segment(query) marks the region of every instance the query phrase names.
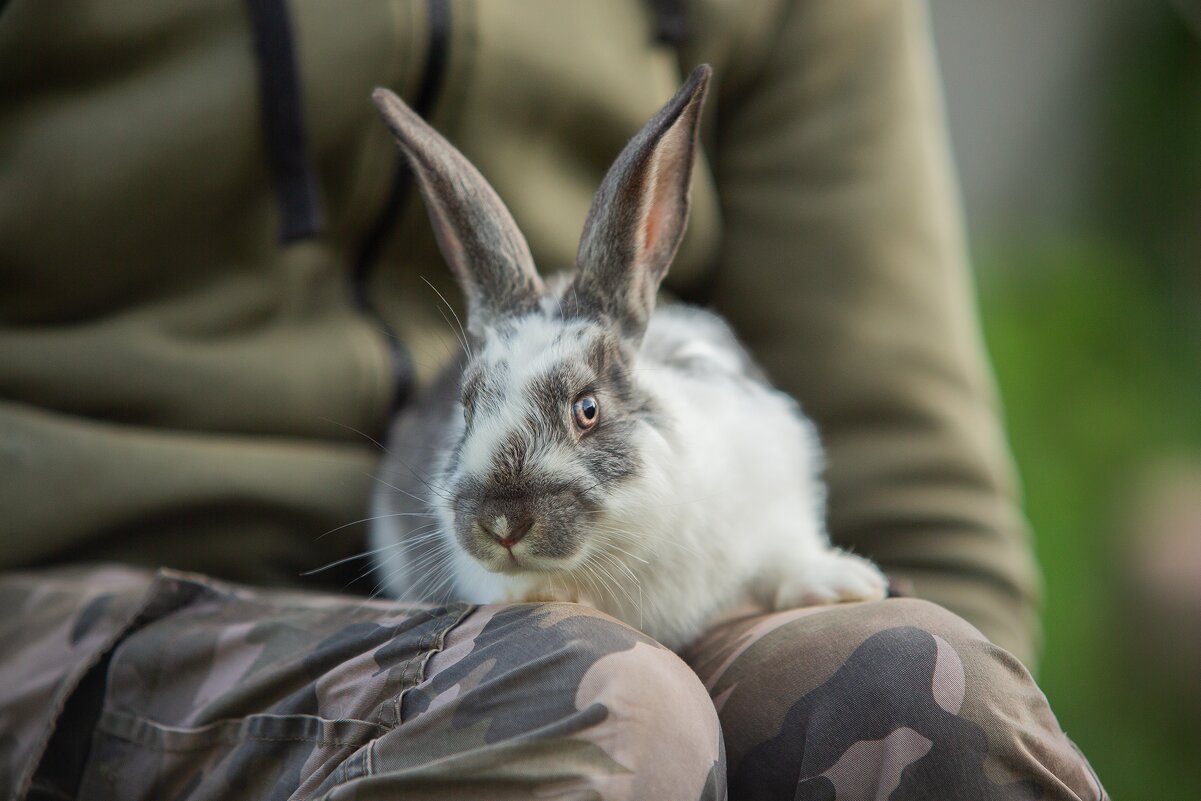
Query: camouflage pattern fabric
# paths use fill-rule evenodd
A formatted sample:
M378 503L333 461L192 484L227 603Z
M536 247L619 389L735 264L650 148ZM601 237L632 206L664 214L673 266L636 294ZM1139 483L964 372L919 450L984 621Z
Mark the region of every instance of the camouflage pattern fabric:
M114 566L0 576L0 790L5 798L195 801L202 799L633 799L724 799L732 799L1105 798L1086 761L1061 732L1040 692L1021 664L958 618L929 603L907 599L741 617L716 627L680 657L603 614L572 604L429 607L308 593L253 590L167 570L154 574Z
M934 604L910 597L875 603L817 607L739 619L714 628L683 654L705 683L721 716L728 758L731 799L891 799L1101 799L1108 798L1088 763L1061 730L1044 696L1022 663L960 618Z

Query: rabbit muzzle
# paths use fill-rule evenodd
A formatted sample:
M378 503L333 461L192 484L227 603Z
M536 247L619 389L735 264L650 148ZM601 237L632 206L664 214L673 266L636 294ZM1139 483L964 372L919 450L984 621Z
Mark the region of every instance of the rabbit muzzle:
M569 488L535 496L512 493L487 495L477 500L460 498L456 532L460 543L466 552L488 570L499 573L548 572L570 569L584 550L583 522L588 514L588 505Z

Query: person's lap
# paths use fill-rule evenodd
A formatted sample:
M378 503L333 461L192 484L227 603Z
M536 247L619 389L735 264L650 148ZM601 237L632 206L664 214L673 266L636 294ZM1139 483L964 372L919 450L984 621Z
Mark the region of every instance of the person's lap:
M252 590L185 575L114 569L74 569L0 577L0 640L10 645L0 664L0 785L8 792L26 779L49 738L29 799L41 798L355 798L723 798L728 774L731 798L885 798L929 797L934 785L942 798L1099 797L1087 765L1060 731L1036 686L1019 664L961 620L931 604L904 599L741 618L717 627L682 654L689 664L634 630L584 607L565 604L432 608L325 595Z

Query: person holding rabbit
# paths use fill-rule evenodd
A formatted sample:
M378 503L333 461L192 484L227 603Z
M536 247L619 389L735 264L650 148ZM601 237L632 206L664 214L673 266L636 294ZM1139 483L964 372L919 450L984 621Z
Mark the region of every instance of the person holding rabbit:
M635 798L1106 798L1101 782L1062 731L1025 665L1034 662L1036 578L972 308L924 14L920 3L662 2L476 4L430 0L376 4L197 3L187 11L80 0L76 11L19 0L0 6L0 57L11 85L4 97L0 362L0 569L0 786L10 798ZM403 157L370 104L375 93Z

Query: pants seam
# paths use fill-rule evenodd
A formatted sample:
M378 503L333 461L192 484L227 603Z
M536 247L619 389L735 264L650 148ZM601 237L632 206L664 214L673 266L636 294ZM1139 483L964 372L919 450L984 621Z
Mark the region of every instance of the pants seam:
M450 632L461 624L477 606L466 604L460 606L453 620L447 625L434 628L422 641L415 655L406 661L402 674L401 690L394 699L394 718L397 726L403 725L403 699L410 689L422 683L427 678L425 672L431 656L443 649L446 637ZM410 680L409 675L412 668L415 674ZM444 612L452 612L453 606Z

